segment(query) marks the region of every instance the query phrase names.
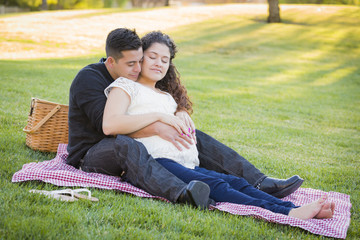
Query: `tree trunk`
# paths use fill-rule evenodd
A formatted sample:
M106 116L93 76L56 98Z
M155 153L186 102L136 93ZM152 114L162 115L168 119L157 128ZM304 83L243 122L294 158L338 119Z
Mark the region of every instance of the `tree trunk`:
M136 8L140 8L143 7L143 1L141 0L131 0L132 6Z
M268 0L269 10L268 23L277 23L281 22L280 16L279 1L277 0Z
M42 4L41 9L44 10L48 10L47 0L42 0Z
M170 0L165 0L165 2L164 6L170 6L170 2L169 4Z

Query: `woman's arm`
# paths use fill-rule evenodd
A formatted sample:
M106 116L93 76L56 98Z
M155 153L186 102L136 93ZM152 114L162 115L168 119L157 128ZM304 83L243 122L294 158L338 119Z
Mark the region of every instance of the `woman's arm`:
M160 121L173 127L177 130L179 134L186 132L186 127L184 123L178 118L174 116L169 115L160 113L150 113L138 115L128 115L127 110L130 104L130 97L125 91L120 88L114 87L109 94L105 107L104 111L103 120L103 131L105 135L128 134L132 133L141 129L155 122Z

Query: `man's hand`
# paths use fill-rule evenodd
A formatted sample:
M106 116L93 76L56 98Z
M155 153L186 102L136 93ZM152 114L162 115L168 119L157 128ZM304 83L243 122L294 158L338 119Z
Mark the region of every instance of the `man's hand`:
M185 124L187 127L187 131L188 129L189 134L196 144L195 126L195 125L193 121L189 115L186 111L180 111L174 114L181 119Z
M161 122L162 122L171 126L177 130L179 134L184 135L185 133L185 135L189 134L188 131L187 125L185 123L182 119L176 116L167 114L159 113L158 114Z
M189 137L189 135L184 134L180 135L176 129L166 124L159 124L158 128L158 132L157 135L165 140L166 140L172 143L178 150L182 151L182 149L181 145L188 149L190 148L189 145L194 143L191 137Z
M157 135L163 139L172 143L177 149L181 151L182 149L181 145L182 146L188 149L190 144L194 144L194 141L190 137L185 134L182 135L178 133L176 129L172 127L167 124L160 122L156 122L140 130L133 133L126 135L133 138L142 138Z

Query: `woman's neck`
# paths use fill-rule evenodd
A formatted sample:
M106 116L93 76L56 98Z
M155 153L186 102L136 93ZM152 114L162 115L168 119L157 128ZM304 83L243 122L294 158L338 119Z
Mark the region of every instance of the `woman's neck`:
M156 90L155 86L156 84L157 83L152 80L146 78L142 76L140 76L137 81L139 83L143 85L152 89Z

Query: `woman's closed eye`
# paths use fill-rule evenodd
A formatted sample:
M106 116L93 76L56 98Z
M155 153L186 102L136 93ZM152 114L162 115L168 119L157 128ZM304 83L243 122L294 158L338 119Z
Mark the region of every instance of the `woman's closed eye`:
M167 58L165 59L161 59L162 63L167 64L168 63L168 59ZM155 60L158 58L154 56L149 56L150 59Z

